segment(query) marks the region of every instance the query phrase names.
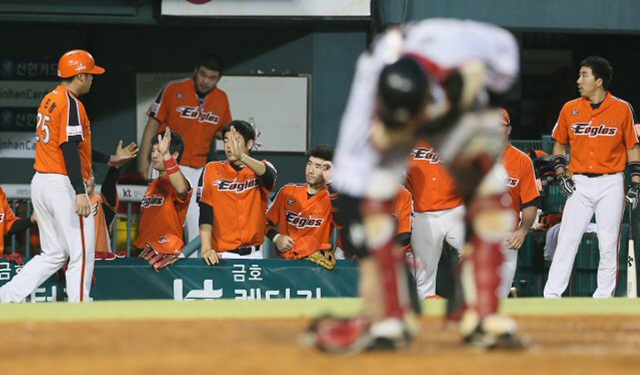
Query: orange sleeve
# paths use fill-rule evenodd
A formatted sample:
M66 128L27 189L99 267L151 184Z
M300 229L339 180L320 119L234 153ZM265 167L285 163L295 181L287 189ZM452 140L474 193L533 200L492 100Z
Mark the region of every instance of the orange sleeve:
M531 160L523 160L522 165L522 177L520 193L520 201L524 204L530 202L540 196L537 186L534 169Z
M4 207L4 212L5 218L4 216L3 220L5 224L4 228L6 232L2 233L3 236L7 234L14 224L19 218L15 216L15 215L7 199L6 195L3 194L3 201L2 203Z
M568 124L565 118L565 111L570 109L566 106L569 104L565 104L560 112L558 119L555 126L553 130L552 137L558 142L565 145L569 143Z
M267 221L277 227L279 223L280 216L283 197L283 191L284 187L279 190L274 199L269 206L267 212Z
M147 115L156 119L162 123L167 119L168 115L168 107L170 103L167 103L170 95L170 85L168 82L160 91L151 105L147 112ZM163 128L158 130L164 130Z
M412 205L411 194L406 190L398 195L398 200L394 208L397 216L397 229L396 234L407 233L412 231L411 219L412 209Z

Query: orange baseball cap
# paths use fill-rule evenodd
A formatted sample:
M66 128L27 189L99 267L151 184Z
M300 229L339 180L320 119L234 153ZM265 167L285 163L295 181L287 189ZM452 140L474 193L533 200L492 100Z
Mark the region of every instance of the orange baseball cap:
M505 125L506 126L511 126L510 123L510 116L506 109L502 108L500 108L501 118L501 123Z
M164 254L177 255L182 253L183 248L184 244L183 240L172 234L167 234L154 241L148 242L147 241L147 245L154 249L157 253Z
M73 50L65 53L60 59L58 65L58 76L61 78L68 78L82 73L93 74L104 74L105 69L95 64L95 60L89 52L82 50Z

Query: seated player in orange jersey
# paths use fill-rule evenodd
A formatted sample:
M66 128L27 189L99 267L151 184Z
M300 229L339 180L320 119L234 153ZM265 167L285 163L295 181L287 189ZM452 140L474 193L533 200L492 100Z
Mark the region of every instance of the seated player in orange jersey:
M111 228L115 219L119 198L117 192L116 185L120 171L120 166L114 166L109 169L102 184L100 194L95 193L96 182L94 172L91 173L90 178L87 182L87 193L89 197L94 218L96 229L95 233L96 237L96 260L113 260L118 256L112 251L110 237ZM121 156L136 156L138 152L138 148L135 143L131 143L123 149L122 139L118 145L116 151L116 155Z
M277 171L266 159L261 161L248 156L254 145L256 134L251 124L241 120L235 120L223 128L224 148L228 160L208 163L200 177L198 189L198 201L200 205L200 218L201 256L209 266L216 264L223 258L263 259L261 247L264 240L266 225L266 214L268 195L274 190Z
M152 167L159 172L159 177L153 181L147 190L141 204L140 234L133 246L139 251L148 250L140 254L157 270L172 263L181 252L184 245L183 241L172 241L173 247L170 256L166 260L157 253L163 253L164 249L155 249L151 244L157 243L157 241L170 235L182 240L185 220L190 198L193 191L190 183L182 173L178 165L184 149L184 144L179 134L166 128L164 133L152 139Z
M269 206L267 213L267 237L273 241L280 256L287 259L306 259L313 260L307 256L320 250L321 245L326 250L331 248L330 239L334 228L332 203L327 185L331 183L333 148L327 145L321 145L313 148L307 152L307 164L305 170L306 184L288 184L281 188ZM311 248L301 248L305 241L297 241L305 236L314 238Z
M6 255L4 253L4 246L5 236L8 236L19 233L25 230L33 223L35 223L35 214L32 214L30 218L20 218L15 215L8 201L6 194L0 185L0 258L4 258L9 261L19 264L24 264L24 261L20 253L16 252Z

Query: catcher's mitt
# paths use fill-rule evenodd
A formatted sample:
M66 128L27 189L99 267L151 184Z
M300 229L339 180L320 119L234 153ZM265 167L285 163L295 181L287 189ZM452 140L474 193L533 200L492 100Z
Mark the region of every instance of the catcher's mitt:
M171 234L169 234L159 238L157 241L148 242L144 250L141 252L139 257L145 259L157 272L169 266L174 263L182 252L184 244L182 240L176 236Z
M318 250L307 257L306 259L323 267L329 270L333 270L336 264L336 260L335 256L333 252L329 250Z
M328 243L321 243L315 236L304 236L295 240L293 248L289 251L280 255L285 259L305 259L331 270L335 268L336 260L334 254L330 250L332 246Z

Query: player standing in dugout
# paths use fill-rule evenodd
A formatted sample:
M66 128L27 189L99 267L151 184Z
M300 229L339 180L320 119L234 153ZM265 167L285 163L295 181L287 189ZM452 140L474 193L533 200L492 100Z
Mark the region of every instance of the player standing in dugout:
M608 61L601 57L591 56L582 61L577 85L581 97L568 102L563 106L552 135L556 142L553 149L556 173L560 183L561 192L568 197L563 214L556 251L553 258L544 292L544 298L560 298L567 288L575 259L582 236L595 212L600 258L597 277L597 288L593 295L594 299L614 297L618 267L618 247L625 202L625 168L631 176L632 184L626 195L633 209L637 206L640 189L640 150L638 137L635 131L633 109L629 103L612 95L608 90L613 70ZM570 144L570 161L567 165L567 148Z

